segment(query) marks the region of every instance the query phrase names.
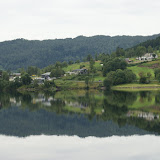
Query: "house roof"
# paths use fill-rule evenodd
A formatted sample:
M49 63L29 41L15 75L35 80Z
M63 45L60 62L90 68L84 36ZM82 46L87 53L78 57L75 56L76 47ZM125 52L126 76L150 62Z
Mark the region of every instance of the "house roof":
M87 69L77 69L75 70L71 71L73 72L78 72L86 70Z
M45 80L45 78L38 77L36 78L34 79L36 80Z
M47 72L43 74L41 75L43 76L50 76L51 72Z
M15 76L21 76L21 73L13 73L10 75Z

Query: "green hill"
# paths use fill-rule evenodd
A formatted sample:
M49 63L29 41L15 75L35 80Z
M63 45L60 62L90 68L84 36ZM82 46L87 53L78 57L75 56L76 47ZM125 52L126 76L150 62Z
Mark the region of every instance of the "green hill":
M0 45L0 64L1 68L5 69L14 70L24 67L25 68L29 66L36 66L42 68L51 64L53 64L57 61L66 61L73 60L73 61L78 59L81 60L86 56L89 54L95 55L93 54L98 53L110 53L116 50L117 47L121 47L125 49L130 48L140 43L148 40L157 38L160 35L155 35L151 36L117 36L113 37L107 36L98 36L88 37L80 36L73 39L71 38L64 39L46 40L42 41L34 40L31 41L23 39L19 39L10 41L1 42Z
M160 37L155 38L157 39L149 40L148 41L138 44L141 46L143 46L147 48L150 46L155 50L159 50L160 48Z

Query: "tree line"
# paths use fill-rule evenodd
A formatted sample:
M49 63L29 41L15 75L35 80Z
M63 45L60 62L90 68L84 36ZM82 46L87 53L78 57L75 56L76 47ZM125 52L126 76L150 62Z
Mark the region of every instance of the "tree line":
M72 38L63 39L49 40L40 41L36 40L28 41L30 40L20 39L9 41L1 42L0 45L0 69L9 70L14 71L12 70L17 70L19 68L25 68L25 69L29 66L36 66L40 68L43 68L49 65L54 64L58 61L62 62L65 61L68 63L70 61L77 61L75 60L83 61L84 57L86 57L90 53L93 57L97 52L97 54L102 53L109 54L115 51L117 47L125 49L132 47L138 44L147 40L154 39L160 35L154 35L152 36L145 36L147 37L139 36L117 36L113 37L107 36L98 36L88 37L80 36L72 39Z

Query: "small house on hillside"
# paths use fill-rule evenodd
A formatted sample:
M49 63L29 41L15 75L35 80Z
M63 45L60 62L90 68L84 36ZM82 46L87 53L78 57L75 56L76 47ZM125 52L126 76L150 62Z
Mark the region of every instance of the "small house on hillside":
M51 78L50 77L51 72L47 72L43 74L42 73L41 78L47 79Z
M158 55L154 53L146 53L144 56L136 58L139 60L142 61L152 61L154 59L158 58Z
M9 81L14 81L16 77L21 78L21 73L11 73L9 79Z
M65 73L65 77L67 75L75 75L75 72L69 72L69 71Z
M101 66L103 66L103 63L100 63Z
M0 71L0 79L2 76L2 71Z
M20 77L21 75L21 73L11 73L11 76L16 77Z
M86 69L78 69L71 71L76 74L80 74L81 75L89 73L88 72L88 70Z
M125 61L128 63L130 63L134 61L129 59L130 58L125 58Z

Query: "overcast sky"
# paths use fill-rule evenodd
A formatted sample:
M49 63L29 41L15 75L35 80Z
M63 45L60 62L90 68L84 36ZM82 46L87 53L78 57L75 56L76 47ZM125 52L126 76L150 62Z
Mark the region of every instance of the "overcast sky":
M18 38L33 39L40 39L38 40L60 38L75 37L79 35L89 36L98 35L112 35L110 36L119 35L150 35L160 33L160 22L159 18L160 14L160 0L0 0L0 41L9 40Z

